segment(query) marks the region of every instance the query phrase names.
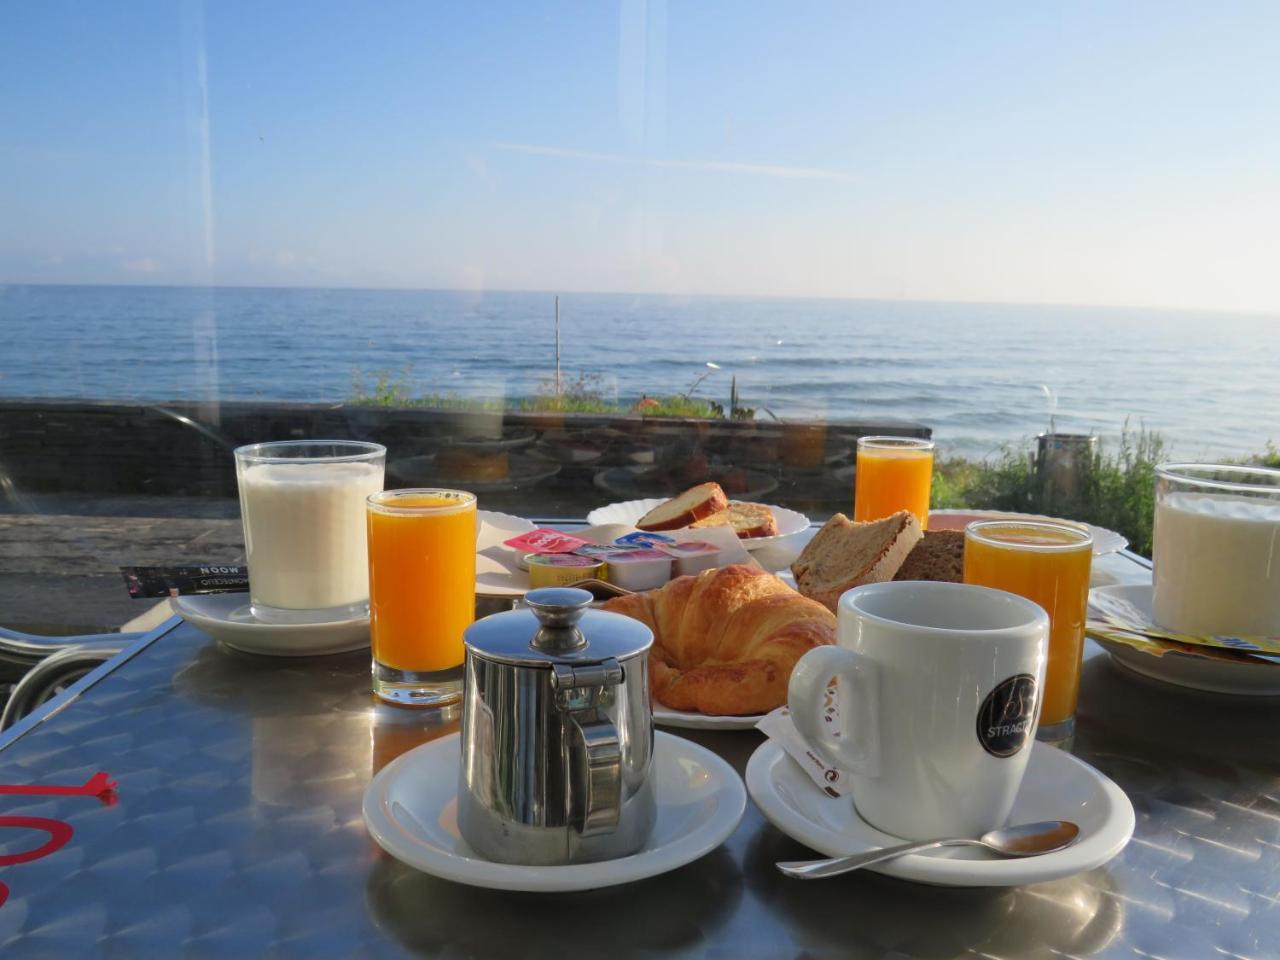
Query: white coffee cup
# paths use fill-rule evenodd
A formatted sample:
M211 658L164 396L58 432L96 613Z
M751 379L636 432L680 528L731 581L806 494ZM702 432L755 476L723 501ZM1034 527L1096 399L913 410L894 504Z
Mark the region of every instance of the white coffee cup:
M887 833L909 839L976 837L1005 823L1023 777L1038 720L1049 629L1049 617L1039 605L1008 592L966 584L903 581L872 584L845 592L838 604L838 645L815 648L798 661L790 679L788 705L796 730L823 760L850 775L853 802L863 821ZM833 730L824 701L831 677L839 678L841 730Z

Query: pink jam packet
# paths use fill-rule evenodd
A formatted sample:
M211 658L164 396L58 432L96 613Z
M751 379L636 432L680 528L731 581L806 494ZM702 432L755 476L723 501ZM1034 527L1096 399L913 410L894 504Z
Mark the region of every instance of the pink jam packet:
M524 553L540 553L549 554L570 553L590 542L553 529L540 528L502 542L506 545Z

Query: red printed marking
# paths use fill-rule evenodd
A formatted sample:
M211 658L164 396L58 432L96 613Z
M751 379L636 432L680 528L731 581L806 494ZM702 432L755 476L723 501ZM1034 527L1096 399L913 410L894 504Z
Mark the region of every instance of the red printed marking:
M96 797L106 805L113 805L116 801L115 787L117 782L111 780L106 772L98 772L81 786L35 785L10 785L0 784L0 794L23 795L78 796L89 796Z
M18 816L0 816L0 828L7 827L37 830L49 834L49 839L40 846L19 853L0 855L0 866L8 866L34 861L54 853L72 839L74 831L71 825L63 821L49 818ZM108 807L117 803L116 784L106 772L98 772L81 786L51 785L12 785L0 784L0 794L23 796L77 796L94 797ZM11 889L0 881L0 908L6 903Z
M48 833L51 837L44 844L34 849L14 854L0 855L0 866L14 865L40 859L55 852L67 843L73 837L73 828L63 821L45 818L18 816L0 816L0 827L8 826L38 830Z

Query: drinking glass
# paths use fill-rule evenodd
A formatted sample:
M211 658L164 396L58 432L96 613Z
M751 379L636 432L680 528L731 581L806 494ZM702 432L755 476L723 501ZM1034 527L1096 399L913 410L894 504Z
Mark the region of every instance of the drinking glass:
M264 442L240 447L234 451L249 576L251 608L257 619L275 623L319 623L367 616L369 591L364 512L367 497L383 488L386 448L376 443L336 440Z
M474 621L475 597L476 498L472 493L445 489L403 489L373 494L367 502L373 691L382 700L396 704L431 708L460 700L464 654L463 631Z
M901 510L909 510L915 515L922 529L927 529L930 493L935 444L930 440L887 436L868 436L857 439L854 506L854 521L872 521L887 517Z
M1157 466L1153 561L1153 613L1156 624L1175 633L1198 635L1280 636L1280 470L1225 464L1168 463Z
M1033 521L989 520L970 523L965 530L964 581L1016 593L1042 606L1050 617L1050 637L1037 739L1069 749L1074 737L1074 719L1078 697L1092 555L1092 537L1086 529L1065 523Z

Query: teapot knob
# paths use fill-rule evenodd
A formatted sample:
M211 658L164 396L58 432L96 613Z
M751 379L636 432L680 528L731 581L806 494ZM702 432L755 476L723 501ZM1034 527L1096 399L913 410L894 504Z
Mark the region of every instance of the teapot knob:
M594 600L591 593L583 589L550 587L531 590L526 594L525 603L538 619L541 627L532 642L533 646L546 651L569 651L577 649L587 644L585 639L575 626Z

